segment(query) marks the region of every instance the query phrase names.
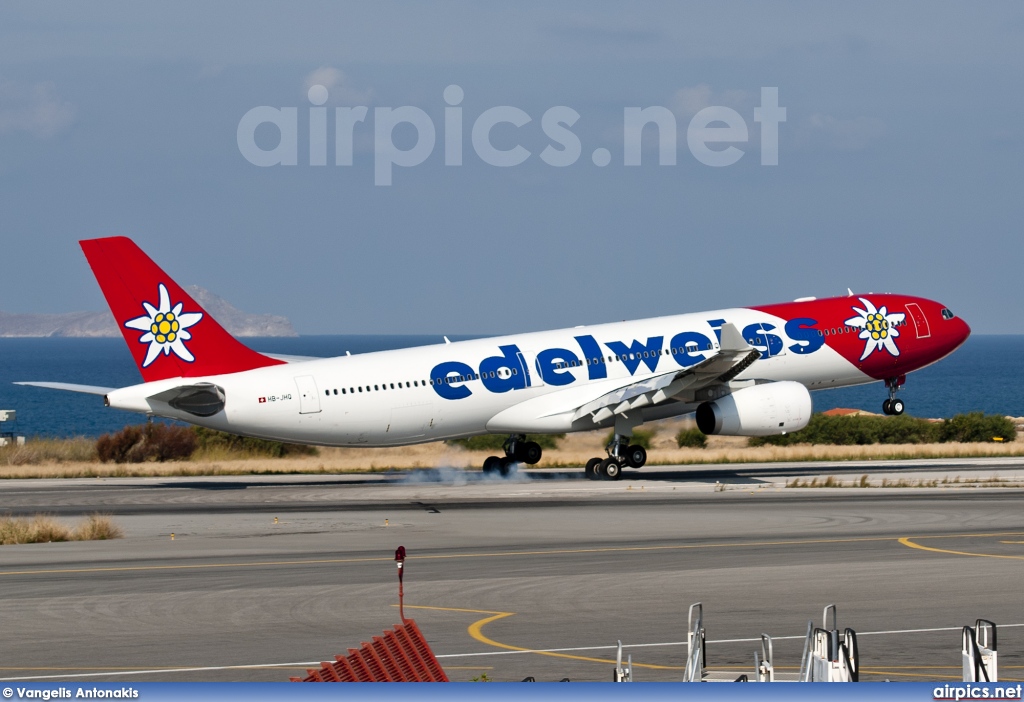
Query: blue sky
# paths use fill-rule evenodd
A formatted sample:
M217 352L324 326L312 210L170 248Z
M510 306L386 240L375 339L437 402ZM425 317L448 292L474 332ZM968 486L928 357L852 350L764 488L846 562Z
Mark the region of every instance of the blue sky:
M1018 3L858 3L545 3L176 3L12 3L0 7L0 243L6 264L0 277L0 311L53 312L103 308L103 301L76 244L81 237L130 235L181 283L202 285L246 310L287 315L302 333L494 333L513 332L858 291L905 292L943 300L981 333L1024 333L1021 285L1024 153L1024 7ZM422 165L395 169L392 186L374 186L374 109L420 108L437 128L437 143ZM260 168L245 160L236 142L239 122L251 108L297 107L299 164ZM353 166L334 166L332 118L329 166L309 166L308 87L327 83L330 108L365 104L370 114L355 130ZM707 106L728 106L742 117L751 135L737 164L719 168L703 165L687 149L687 123ZM679 123L675 165L659 165L656 139L646 131L641 166L623 166L624 108L665 106ZM473 154L470 128L485 109L517 106L532 119L525 126L498 125L490 135L496 148L525 147L532 155L521 165L498 169ZM538 157L548 143L541 116L553 106L569 106L581 116L571 128L582 144L582 157L567 167L550 167ZM777 87L788 118L779 127L779 166L762 166L755 113L762 87ZM444 165L445 87L463 88L463 166ZM410 149L417 133L406 124L392 132L397 148ZM599 168L590 157L598 147L610 151L611 164ZM268 125L255 133L263 149L277 142Z

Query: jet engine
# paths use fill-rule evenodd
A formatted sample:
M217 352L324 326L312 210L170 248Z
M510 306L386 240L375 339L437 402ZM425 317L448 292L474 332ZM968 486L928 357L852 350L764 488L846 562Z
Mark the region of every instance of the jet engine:
M792 381L779 381L743 388L712 402L706 402L698 406L696 413L697 427L706 435L761 436L784 434L800 430L808 424L813 409L810 394L805 385Z

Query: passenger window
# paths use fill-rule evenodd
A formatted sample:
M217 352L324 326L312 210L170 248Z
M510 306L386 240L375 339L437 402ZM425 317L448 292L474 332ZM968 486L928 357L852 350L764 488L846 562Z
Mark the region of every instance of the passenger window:
M414 381L414 386L415 384L418 388L418 381Z
M343 395L346 394L346 389L344 388L342 388L341 391Z
M330 394L330 390L325 390L325 395L329 396Z
M334 395L338 395L338 389L334 389Z

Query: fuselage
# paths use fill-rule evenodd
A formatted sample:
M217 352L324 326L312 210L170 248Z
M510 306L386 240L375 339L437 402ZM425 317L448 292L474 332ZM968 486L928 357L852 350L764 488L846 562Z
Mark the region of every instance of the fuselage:
M735 384L789 380L816 390L898 378L943 358L965 342L970 327L937 302L903 295L865 295L702 312L268 366L240 372L187 378L189 383L211 383L224 391L224 409L204 419L153 400L153 396L182 384L182 378L170 378L112 391L106 396L109 406L164 416L235 433L280 440L333 446L393 446L487 433L570 432L612 426L614 419L596 422L571 411L625 383L689 368L718 352L723 324L733 324L761 357L731 381ZM702 399L686 395L638 409L644 422L693 412Z

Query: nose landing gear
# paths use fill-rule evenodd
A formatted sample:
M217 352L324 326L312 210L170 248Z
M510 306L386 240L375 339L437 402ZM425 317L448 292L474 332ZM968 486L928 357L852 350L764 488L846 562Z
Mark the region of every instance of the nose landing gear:
M887 415L902 415L905 410L905 403L897 397L898 390L905 384L906 376L902 375L900 376L886 379L885 383L888 390L889 397L883 403L883 412Z
M525 434L512 434L505 442L503 446L505 453L504 457L489 456L483 463L483 473L488 474L497 473L504 477L515 471L519 463L534 465L541 460L543 453L542 448L537 442L527 441Z

